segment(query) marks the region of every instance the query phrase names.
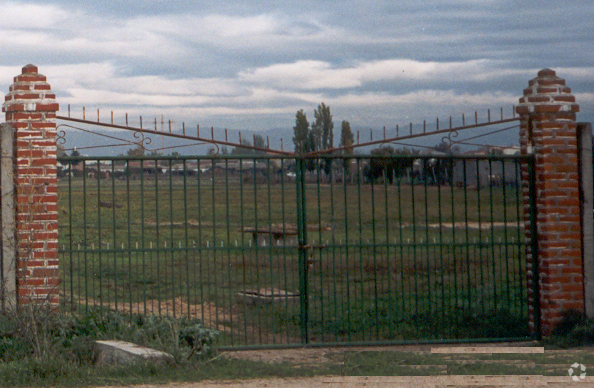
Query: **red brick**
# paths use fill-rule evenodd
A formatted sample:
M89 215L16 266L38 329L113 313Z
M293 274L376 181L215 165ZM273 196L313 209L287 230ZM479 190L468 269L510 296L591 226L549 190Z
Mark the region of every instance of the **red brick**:
M57 161L55 158L36 158L31 161L31 164L35 166L46 165L56 165Z
M33 85L25 84L14 84L8 89L12 92L13 91L26 91L31 90L31 86Z
M33 258L40 259L38 258L52 259L56 259L58 258L58 254L57 250L47 250L45 251L41 251L33 252Z
M59 109L59 104L55 103L51 103L45 104L39 103L37 104L36 105L36 111L58 111Z
M39 74L23 74L16 77L15 76L16 82L30 83L37 82L44 82L47 80L46 76Z

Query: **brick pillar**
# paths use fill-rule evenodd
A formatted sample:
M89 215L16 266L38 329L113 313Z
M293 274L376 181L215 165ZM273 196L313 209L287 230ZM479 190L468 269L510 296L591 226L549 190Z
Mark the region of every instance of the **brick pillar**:
M16 236L17 278L17 304L21 305L34 302L47 304L57 308L59 290L58 245L57 180L56 113L59 108L46 77L38 73L37 67L29 64L22 69L22 74L16 76L3 105L3 112L6 112L6 122L12 126L14 133L14 164Z
M570 89L565 86L565 80L558 77L553 70L545 69L539 72L537 77L531 80L516 110L521 117L520 138L522 154L533 153L535 158L536 224L539 274L538 272L540 300L541 334L545 336L549 335L562 316L564 310L575 309L584 312L584 297L580 213L578 150L576 126L576 113L580 110ZM531 280L532 267L529 263L529 299L533 298ZM534 324L533 313L531 309L531 323ZM529 202L525 199L524 205L529 207Z

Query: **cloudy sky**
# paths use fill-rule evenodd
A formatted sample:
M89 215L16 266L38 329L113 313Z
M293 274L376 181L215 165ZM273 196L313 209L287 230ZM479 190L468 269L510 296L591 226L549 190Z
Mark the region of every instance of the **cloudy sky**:
M17 2L3 1L0 16L0 86L6 93L13 78L25 64L33 63L47 76L64 114L69 103L74 114L82 116L82 105L89 111L113 111L118 120L127 112L133 117L163 117L192 126L255 130L293 127L296 111L303 108L313 119L313 110L321 101L330 106L336 123L346 119L354 126L380 128L462 115L503 107L508 116L529 81L542 68L551 68L566 79L581 106L580 121L594 121L594 7L591 0L554 1L484 0L383 0L311 1L307 0L209 1L146 0L124 1L87 0L83 2L21 0Z

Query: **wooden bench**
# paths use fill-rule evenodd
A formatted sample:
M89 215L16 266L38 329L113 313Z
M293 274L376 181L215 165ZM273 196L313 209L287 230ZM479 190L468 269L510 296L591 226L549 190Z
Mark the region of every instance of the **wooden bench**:
M287 243L291 243L293 239L288 240L287 237L290 236L296 236L298 233L296 229L288 228L283 229L275 227L274 228L266 227L261 227L257 228L253 227L244 227L243 232L252 234L253 241L256 246L266 246L287 245ZM295 243L290 245L296 245Z

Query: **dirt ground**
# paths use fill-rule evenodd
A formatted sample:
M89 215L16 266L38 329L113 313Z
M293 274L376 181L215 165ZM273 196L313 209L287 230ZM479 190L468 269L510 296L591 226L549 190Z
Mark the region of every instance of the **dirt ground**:
M583 381L573 382L566 376L463 376L443 375L441 376L390 376L386 377L374 376L318 376L310 378L299 378L203 381L195 383L173 383L162 385L139 385L132 388L160 388L243 387L248 388L265 387L412 387L419 388L424 387L519 387L566 387L570 386L583 387L594 387L594 377L587 376ZM236 358L273 363L289 362L305 367L323 362L340 362L346 351L382 351L429 352L437 347L434 345L412 345L406 346L344 347L308 348L261 350L237 351L222 352L219 357ZM522 343L509 343L458 345L439 345L438 348L453 347L532 347L536 346L536 342L524 342Z
M235 380L213 381L205 381L198 383L179 383L163 385L150 385L134 386L133 388L214 388L219 387L232 388L241 387L245 388L268 387L380 387L386 388L391 387L439 388L454 387L543 387L549 388L574 386L579 387L594 387L594 377L573 384L567 377L519 376L444 376L410 377L405 376L395 377L347 377L323 376L322 377L291 379L260 379L240 381ZM132 388L129 386L122 388Z

